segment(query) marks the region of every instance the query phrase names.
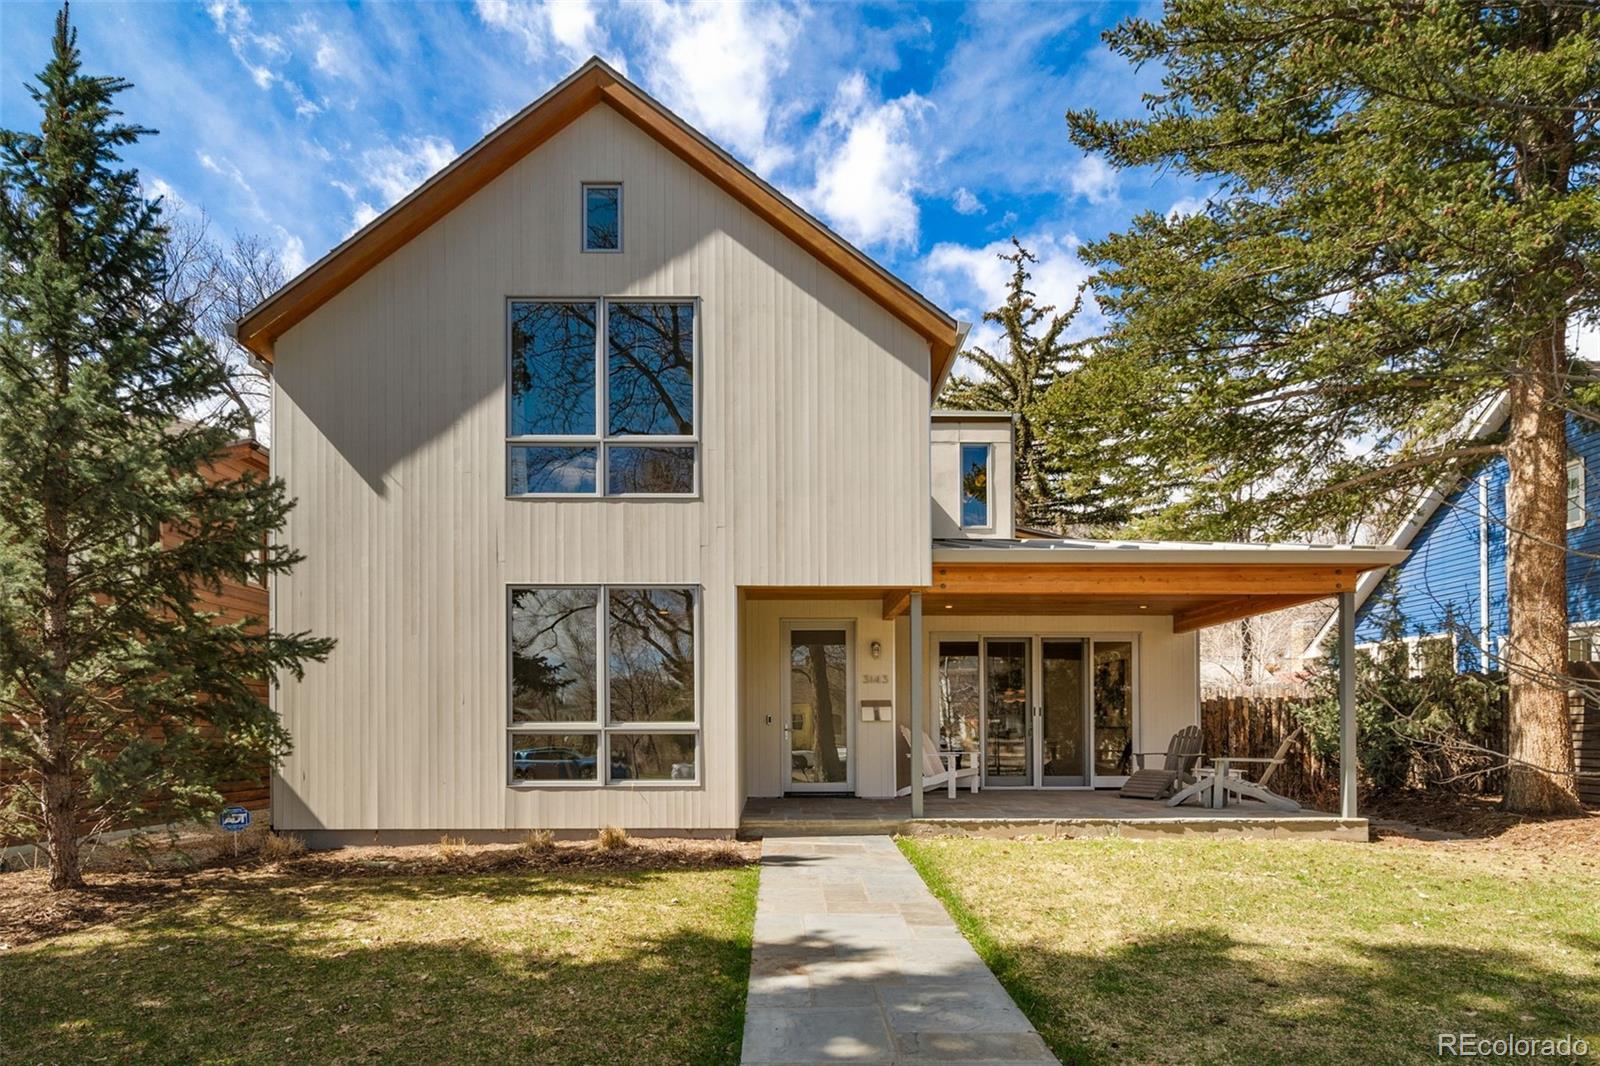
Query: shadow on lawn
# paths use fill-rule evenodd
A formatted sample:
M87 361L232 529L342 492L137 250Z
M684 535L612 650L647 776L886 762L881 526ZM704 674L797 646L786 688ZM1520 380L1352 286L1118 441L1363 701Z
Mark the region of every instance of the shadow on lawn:
M1090 956L1034 943L1023 951L980 947L998 976L1064 1063L1118 1062L1387 1063L1438 1061L1437 1034L1469 1031L1486 1036L1587 1036L1596 1047L1596 1019L1600 1017L1600 978L1560 972L1523 953L1423 943L1372 944L1340 940L1345 959L1333 965L1324 957L1268 966L1240 956L1253 948L1218 929L1202 928L1142 939L1105 955Z
M618 912L662 904L662 894L629 898L665 873L585 873L307 881L301 878L208 885L204 898L146 911L102 935L51 941L7 956L0 986L0 1048L24 1061L389 1061L419 1063L471 1061L712 1063L738 1060L750 950L748 926L719 935L670 918L659 933L625 937L615 954L586 959L596 919L547 901L605 890ZM463 897L499 904L475 920L426 913ZM421 933L432 921L462 922L460 936ZM731 890L737 903L754 896L752 871Z

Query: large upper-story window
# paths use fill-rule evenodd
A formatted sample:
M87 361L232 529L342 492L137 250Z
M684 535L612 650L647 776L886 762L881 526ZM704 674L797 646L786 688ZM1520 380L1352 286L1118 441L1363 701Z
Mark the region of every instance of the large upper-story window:
M964 528L987 528L991 526L990 470L992 458L992 446L988 444L961 444L960 449L960 525Z
M595 784L646 782L691 782L697 779L699 724L696 678L696 590L688 587L553 586L512 588L509 595L509 780L514 784L552 783Z
M597 299L578 300L510 300L507 454L508 495L517 496L586 495L693 495L697 490L696 357L695 302Z

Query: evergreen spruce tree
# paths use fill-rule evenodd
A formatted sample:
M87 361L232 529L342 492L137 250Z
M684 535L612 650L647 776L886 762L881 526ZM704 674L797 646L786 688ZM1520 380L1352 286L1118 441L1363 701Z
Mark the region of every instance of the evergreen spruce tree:
M1600 308L1600 194L1595 181L1600 154L1600 12L1592 2L1397 0L1331 6L1321 0L1170 0L1160 21L1131 18L1107 35L1111 47L1134 62L1160 64L1165 84L1142 119L1108 120L1088 110L1067 115L1075 143L1123 167L1168 166L1216 190L1205 210L1177 218L1147 212L1127 230L1086 246L1098 299L1114 325L1097 355L1101 373L1137 398L1124 447L1107 458L1108 477L1139 478L1124 459L1136 455L1173 482L1173 502L1148 524L1187 536L1240 528L1287 534L1341 527L1434 484L1447 484L1493 455L1507 459L1509 641L1502 652L1512 699L1507 806L1531 813L1576 809L1566 703L1565 494L1564 416L1593 417L1596 373L1568 351L1569 327ZM1502 396L1510 407L1505 434L1486 438L1467 432L1471 412Z
M79 837L92 827L202 817L221 805L216 785L283 754L289 742L275 715L250 685L328 654L331 641L271 632L260 619L226 623L198 606L197 592L288 570L299 558L290 549L266 543L291 507L280 482L250 478L212 483L200 472L228 443L250 430L243 413L220 403L226 371L194 335L188 310L163 298L165 234L158 206L142 199L134 172L120 167L119 153L148 131L122 122L112 103L128 82L84 74L65 7L58 16L52 58L30 90L41 111L38 132L0 131L0 256L0 766L0 830L39 838L48 854L52 888L80 887Z

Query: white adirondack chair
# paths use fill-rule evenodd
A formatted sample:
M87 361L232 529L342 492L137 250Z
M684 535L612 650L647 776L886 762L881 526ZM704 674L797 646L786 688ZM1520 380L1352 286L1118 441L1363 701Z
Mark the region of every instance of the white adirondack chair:
M964 768L959 767L961 752L953 751L941 752L936 742L928 734L922 733L922 762L924 791L944 785L951 799L956 797L958 783L966 781L971 792L976 794L980 789L980 770L976 765ZM911 733L908 727L901 726L900 732L908 747L911 748ZM897 791L897 796L909 796L912 789L908 786Z
M1242 802L1246 799L1256 800L1271 808L1286 811L1297 811L1301 807L1296 801L1271 791L1267 786L1302 732L1302 728L1295 728L1281 743L1272 758L1216 757L1214 765L1195 769L1197 780L1173 795L1167 802L1169 806L1177 806L1194 797L1207 807L1225 807L1231 802ZM1264 768L1254 782L1239 776L1234 768L1236 764L1261 764Z

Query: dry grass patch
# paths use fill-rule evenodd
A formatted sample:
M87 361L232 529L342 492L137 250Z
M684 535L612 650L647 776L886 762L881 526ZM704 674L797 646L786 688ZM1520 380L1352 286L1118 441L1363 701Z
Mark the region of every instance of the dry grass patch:
M1450 1031L1537 1036L1578 1033L1600 1049L1600 868L1595 859L1482 849L1390 848L1331 843L1260 841L1001 841L933 838L901 841L901 846L1063 1061L1150 1063L1436 1062L1435 1034Z

